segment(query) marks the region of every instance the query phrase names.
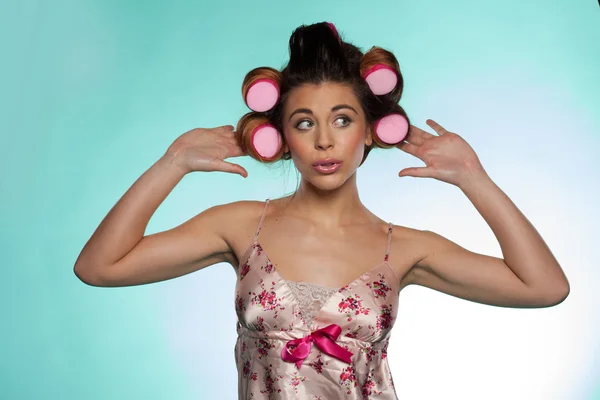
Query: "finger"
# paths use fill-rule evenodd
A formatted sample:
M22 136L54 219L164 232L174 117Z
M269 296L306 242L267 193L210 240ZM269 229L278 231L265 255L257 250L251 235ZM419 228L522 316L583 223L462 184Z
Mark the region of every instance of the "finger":
M403 177L403 176L424 177L431 177L430 171L432 170L428 167L412 167L410 168L406 168L400 171L398 175L398 176Z
M238 144L239 146L240 141L242 138L238 136L235 132L236 131L230 131L232 132L227 132L223 134L223 138L229 143L234 144Z
M426 122L429 126L433 128L440 136L448 133L448 131L432 119L427 119Z
M418 146L417 146L413 144L404 142L400 142L396 147L403 151L416 157L417 157Z
M224 126L219 126L211 129L224 132L233 131L234 129L235 128L231 125L222 125Z
M232 157L236 157L245 156L247 155L240 146L236 144L232 144L228 149L228 155L226 158Z
M218 166L218 169L224 172L235 173L236 173L246 178L248 175L247 171L242 167L239 165L231 163L225 161L221 161Z
M235 130L221 129L217 129L216 132L222 136L230 140L237 140L237 134Z
M238 135L236 131L223 131L222 133L224 137L228 139L233 143L239 143L239 140L243 139L242 138L238 138Z
M423 144L427 139L422 135L414 131L409 131L408 135L405 137L404 141L419 146Z
M221 137L221 138L224 142L226 144L229 146L240 146L240 141L241 143L242 138L238 137L238 135L231 133L223 133Z
M423 130L413 125L410 125L409 133L406 139L409 142L418 145L422 144L427 140L432 138L436 136L430 133Z

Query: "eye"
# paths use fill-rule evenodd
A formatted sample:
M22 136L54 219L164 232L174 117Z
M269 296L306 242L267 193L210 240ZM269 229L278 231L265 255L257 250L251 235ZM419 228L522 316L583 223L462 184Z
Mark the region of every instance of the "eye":
M298 122L295 126L296 129L304 130L306 129L303 129L299 128L302 123L306 122L311 123L311 121L307 120L302 120Z
M340 119L346 120L348 122L345 124L341 126L345 126L344 127L348 125L350 125L348 124L352 121L351 120L349 117L345 116L341 116L337 118L336 117L336 121Z
M347 127L352 120L349 117L345 116L340 116L336 118L336 121L340 120L340 119L348 121L344 124L342 124L342 127ZM307 120L305 119L298 122L295 126L296 129L304 130L306 129L300 128L300 126L301 124L305 122L311 124L313 123L309 120Z

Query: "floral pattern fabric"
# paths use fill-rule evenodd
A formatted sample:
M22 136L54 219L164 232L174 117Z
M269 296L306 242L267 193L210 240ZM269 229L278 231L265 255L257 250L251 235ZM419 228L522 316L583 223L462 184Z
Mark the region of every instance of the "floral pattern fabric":
M335 292L325 300L312 319L306 323L300 303L296 299L290 284L280 276L257 239L264 216L264 210L254 240L241 257L235 291L235 310L238 318L236 326L238 336L234 350L235 359L238 372L238 399L311 399L315 400L336 399L397 399L393 381L387 358L387 349L391 332L396 318L399 296L399 279L387 261L391 236L391 223L388 234L388 248L383 262L375 266ZM296 363L283 360L282 354L290 340L307 338L313 331L337 324L342 329L334 344L352 353L351 362L347 363L321 350L313 343L308 354L298 367Z

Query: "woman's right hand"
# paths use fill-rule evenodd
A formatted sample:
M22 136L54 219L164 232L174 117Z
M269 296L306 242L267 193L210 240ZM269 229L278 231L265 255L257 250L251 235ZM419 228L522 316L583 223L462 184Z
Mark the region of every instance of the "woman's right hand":
M247 155L239 145L232 124L213 128L195 128L184 133L175 140L168 149L165 155L176 165L186 173L197 171L202 171L206 172L215 171L220 171L239 174L244 177L248 176L247 171L239 165L224 161L226 158Z

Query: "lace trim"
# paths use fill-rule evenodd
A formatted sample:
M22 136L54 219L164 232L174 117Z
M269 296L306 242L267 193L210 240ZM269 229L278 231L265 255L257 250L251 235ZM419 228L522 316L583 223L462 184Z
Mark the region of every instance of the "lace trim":
M299 305L302 317L308 326L310 326L313 319L326 301L340 289L322 286L305 282L286 281Z

